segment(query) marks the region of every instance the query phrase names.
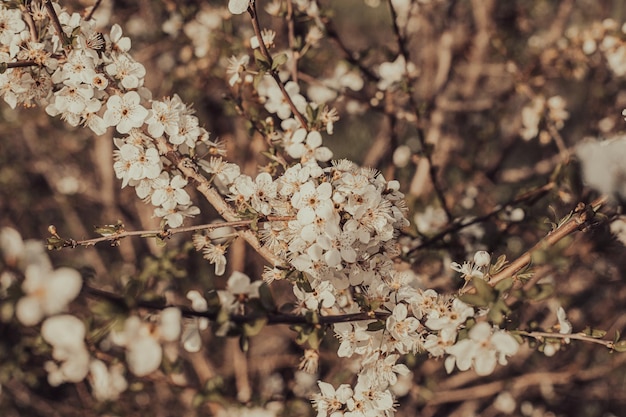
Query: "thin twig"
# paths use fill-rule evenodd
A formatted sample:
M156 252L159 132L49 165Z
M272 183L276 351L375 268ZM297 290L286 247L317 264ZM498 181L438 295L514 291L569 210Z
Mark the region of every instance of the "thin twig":
M291 67L291 75L294 82L298 83L298 62L300 51L296 51L295 27L294 22L294 15L293 4L292 0L287 0L287 14L285 18L287 22L288 32L288 37L289 47L292 52L293 56Z
M70 43L65 33L62 28L60 21L52 4L51 0L43 0L44 5L46 8L48 14L60 40L64 49L68 47Z
M248 9L251 18L252 26L259 43L260 50L263 56L268 62L270 68L268 71L270 75L276 82L285 100L289 106L295 118L299 121L303 128L308 129L308 124L306 120L296 107L284 86L276 70L272 68L273 66L273 59L266 46L263 39L256 9L256 2L253 1Z
M25 67L37 66L41 65L39 64L33 60L26 60L22 61L12 62L6 63L6 68L16 68Z
M360 70L360 72L373 82L378 82L381 78L368 67L361 62L359 53L349 50L339 35L332 20L327 16L325 16L320 19L325 28L327 36L339 47L347 62Z
M92 7L90 11L85 18L85 21L87 21L91 20L98 7L99 7L102 1L103 0L97 0L95 4Z
M392 21L392 25L400 53L404 57L405 65L405 72L409 89L408 93L409 105L413 112L415 117L415 125L417 137L429 166L429 173L435 193L446 215L448 221L452 220L454 217L447 206L445 196L438 180L438 168L433 164L432 151L429 151L426 141L426 136L421 126L421 121L423 117L419 110L410 86L414 85L416 81L409 71L410 56L406 40L402 34L397 23L397 14L391 0L388 0L388 5L390 10Z
M423 241L418 245L410 250L406 256L410 256L422 249L432 245L441 240L446 236L461 230L472 225L483 222L500 213L510 207L519 205L523 203L534 201L542 197L549 192L555 187L555 183L549 181L549 183L522 194L505 203L497 205L494 209L484 215L458 222L452 224L445 229L433 236Z
M176 234L190 232L196 232L204 230L212 230L224 227L238 227L249 226L256 221L259 223L281 221L289 221L295 219L292 217L279 217L271 216L261 220L256 219L240 220L227 222L206 224L167 229L141 230L127 231L122 228L118 231L96 238L82 240L66 239L62 247L93 246L98 243L109 241L114 242L127 237L137 236L148 237L158 237L162 239L166 239ZM114 229L116 226L112 226Z
M546 339L567 339L578 340L602 345L610 349L612 349L614 345L614 341L600 339L589 336L583 333L567 334L534 331L530 332L526 331L514 331L513 333L533 338L539 341L543 341Z
M567 236L579 230L586 224L592 220L597 210L608 201L608 197L602 196L595 200L589 205L580 204L574 211L573 216L566 222L555 230L550 233L525 253L491 278L490 284L494 285L503 280L514 275L521 270L529 265L535 252L542 251L553 246Z

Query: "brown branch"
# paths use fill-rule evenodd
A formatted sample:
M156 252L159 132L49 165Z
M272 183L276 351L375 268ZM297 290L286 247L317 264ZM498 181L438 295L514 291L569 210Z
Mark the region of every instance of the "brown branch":
M27 24L29 28L30 37L32 42L37 42L38 40L38 34L37 32L35 23L31 14L30 7L27 7L23 5L20 5L20 10L22 11L22 15Z
M38 66L40 65L33 60L26 60L24 61L10 62L6 63L6 68L16 68L25 67Z
M85 21L89 21L93 16L97 9L100 5L102 1L103 0L96 0L96 2L84 19Z
M183 174L187 179L195 182L195 187L207 200L227 222L234 222L242 220L238 215L222 197L215 188L212 187L208 179L199 173L197 166L193 160L178 153L172 147L164 138L160 138L154 141L159 152L172 162ZM262 245L255 233L250 230L240 230L236 233L247 242L262 256L271 264L275 266L279 266L284 264L283 260L267 248Z
M65 33L62 28L60 21L52 4L51 0L42 0L45 7L53 25L59 37L63 47L65 49L70 43Z
M206 318L212 321L216 321L220 314L216 311L196 311L186 306L174 305L168 304L158 301L137 299L133 299L134 305L129 305L128 299L120 295L85 285L81 289L86 296L96 299L105 300L123 309L138 308L159 311L172 307L178 308L184 317L193 317ZM391 313L383 312L363 312L357 313L339 315L321 316L317 317L317 322L321 325L328 325L336 323L377 320L385 320ZM312 324L308 318L302 315L288 314L276 312L267 312L267 325L298 324ZM229 321L238 324L252 323L259 319L258 313L246 315L234 314L229 315Z
M432 153L428 148L426 141L426 136L421 125L423 117L414 98L413 92L411 87L410 87L407 93L409 101L409 105L414 114L417 137L429 167L429 175L436 195L446 215L448 221L452 220L454 217L447 206L445 196L438 179L438 167L433 164ZM397 45L398 43L399 53L404 57L405 65L405 70L408 86L416 85L416 79L411 76L409 69L410 55L407 43L405 37L403 36L397 23L397 14L391 0L387 0L392 20L392 25ZM432 103L428 106L432 107Z
M323 16L321 20L326 30L326 33L331 40L334 41L344 55L344 59L350 64L359 69L362 74L366 76L370 81L377 82L381 79L379 76L360 61L360 53L351 51L345 44L339 35L332 20L327 16Z

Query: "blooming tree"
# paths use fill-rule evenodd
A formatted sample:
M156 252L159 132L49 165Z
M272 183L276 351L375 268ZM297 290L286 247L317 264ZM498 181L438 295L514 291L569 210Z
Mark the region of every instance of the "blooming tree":
M0 86L6 122L23 118L26 130L38 120L94 144L98 169L117 180L129 209L115 209L114 198L90 189L48 150L40 142L57 140L30 133L25 141L31 152L40 153L39 171L68 217L49 226L45 253L43 242L22 238L14 208L0 232L2 325L0 376L0 409L20 410L25 392L44 398L42 392L72 387L85 404L97 404L107 412L126 415L135 407L150 408L150 390L171 389L188 410L204 408L219 415L391 416L419 406L429 415L446 412L436 405L470 398L447 399L431 387L436 375L449 390L463 371L474 379L501 373L511 362L524 381L533 380L521 364L532 357L557 357L573 341L604 346L610 352L626 351L617 326L609 337L578 316L574 326L563 307L579 308L560 285L569 256L585 257L584 242L570 243L584 232L608 226L623 239L619 205L624 198L623 175L622 97L612 91L626 73L626 27L610 19L576 21L570 1L556 10L556 28L546 35L519 17L519 28L533 34L522 42L498 23L513 11L492 2L406 1L355 1L360 10L387 30L375 49L347 40L341 28L356 23L342 7L311 0L239 1L181 6L165 1L120 24L112 22L119 11L99 1L84 11L70 3L36 0L0 3ZM554 78L576 84L599 73L609 81L600 84L612 101L597 99L593 128L572 118L573 107ZM90 193L122 220L99 219L92 239L74 223L81 223L69 196ZM515 402L524 392L512 382L509 391L490 392L492 412L534 414L532 402ZM250 382L246 355L263 347L285 363L257 367L258 385ZM230 109L212 120L216 133L208 128L188 98ZM151 40L144 24L149 17L160 21L160 40ZM613 137L608 141L576 140L581 131ZM548 205L555 212L548 230L536 220L547 217ZM99 256L104 242L120 251ZM42 413L52 412L44 400L33 404ZM232 368L216 366L224 357L233 360ZM129 33L146 38L137 49ZM219 87L223 97L214 98L210 89ZM289 325L289 332L275 332L280 325ZM471 24L460 17L473 12ZM513 50L528 45L526 55ZM385 9L386 20L375 19Z

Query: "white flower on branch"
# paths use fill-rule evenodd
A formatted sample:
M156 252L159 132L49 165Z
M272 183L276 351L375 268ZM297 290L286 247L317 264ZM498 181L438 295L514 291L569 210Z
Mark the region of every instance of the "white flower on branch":
M318 385L320 389L320 393L313 396L313 403L318 412L317 417L330 416L339 416L344 415L343 411L348 401L353 395L353 389L347 384L342 384L336 389L330 384L322 381L318 381Z
M143 107L140 103L141 99L138 93L134 91L129 91L122 96L116 95L112 95L108 100L106 104L107 109L104 114L103 118L107 126L116 126L116 130L120 133L127 133L133 128L138 128L142 126L148 114L148 110Z
M238 83L243 81L242 75L244 74L249 63L250 58L249 55L243 55L240 57L232 56L228 61L228 65L225 73L229 76L228 82L231 87Z
M225 254L227 249L226 245L219 244L207 243L203 249L203 257L209 261L210 263L215 265L215 276L222 276L225 272L227 261Z
M626 199L626 182L623 181L626 174L626 168L623 162L626 158L626 135L621 135L602 141L591 140L580 143L577 147L576 154L581 163L583 181L589 186L604 194L622 199Z
M139 181L145 179L154 180L158 178L162 170L162 166L161 159L156 148L152 147L146 148L134 144L126 143L122 140L115 140L115 144L120 148L114 152L114 170L117 178L122 180L122 188L128 185L129 181ZM145 198L155 186L151 183L144 183L143 186L149 186L144 195L140 193L138 186L137 191L141 198Z
M197 140L202 137L203 133L207 133L199 125L199 121L197 117L187 113L191 110L186 109L180 112L177 124L179 129L169 136L169 142L176 145L186 144L189 148L194 148Z
M126 361L131 372L138 376L145 376L158 369L161 363L163 353L161 342L173 342L178 341L182 326L182 315L180 309L172 307L165 309L160 313L158 325L144 322L137 316L127 317L122 331L114 331L110 333L111 340L116 344L126 348Z
M12 41L15 35L21 32L26 28L26 24L22 19L22 14L19 9L9 9L4 7L0 9L0 26L2 29L0 32L0 44L10 44Z
M190 196L184 189L188 182L178 174L171 178L167 172L163 172L153 181L153 193L151 197L151 203L155 206L162 206L164 210L172 209L180 205L183 206L190 204L191 200Z
M218 295L220 300L221 306L230 312L239 314L243 313L245 303L252 298L259 298L259 288L263 283L263 281L259 281L251 282L250 278L245 274L238 271L234 271L227 281L227 285L225 290L219 290Z
M464 371L473 367L477 374L482 376L491 374L494 370L497 364L507 365L507 357L516 354L520 346L512 335L503 330L494 328L489 324L485 322L479 322L470 329L468 338L459 341L452 346L446 348L446 353L450 354L445 361L445 367L448 373L452 372L456 363L459 370Z
M131 41L129 37L124 37L122 29L119 24L114 24L111 28L110 35L110 39L112 46L112 50L119 53L124 53L129 51L131 47Z
M179 97L174 95L174 98L167 98L162 101L153 101L149 116L146 121L148 125L148 132L152 137L157 138L161 137L165 132L169 135L176 135L179 130L179 125L178 125L182 104Z
M373 332L368 331L366 325L362 324L362 322L355 322L353 323L338 323L334 324L334 330L335 334L341 341L337 354L340 357L350 357L355 353L360 355L364 355L367 352L373 338Z
M307 311L317 311L320 309L326 309L332 307L335 303L336 299L334 293L332 284L328 281L322 281L318 280L312 284L313 292L305 292L297 286L292 287L294 294L298 300L298 304L294 312L298 314L303 314Z
M24 102L29 91L33 87L34 82L30 74L19 69L10 69L0 75L0 93L3 97L5 102L14 110L18 104Z
M274 41L276 34L276 32L272 30L264 29L261 31L261 35L263 42L267 49L271 49L274 45ZM259 49L260 45L258 37L255 34L250 40L250 47L253 49Z
M278 86L273 78L266 75L259 84L258 89L259 94L266 99L264 106L267 111L275 114L282 120L289 118L292 114L292 109L285 97L282 91ZM284 88L298 112L305 113L307 104L306 100L300 93L300 89L297 83L290 81L285 84Z
M128 90L129 89L141 87L143 84L143 79L146 75L146 68L138 62L124 55L116 57L113 62L104 68L109 75L119 80L122 87Z
M154 210L154 216L164 218L166 224L173 228L180 227L183 223L184 217L194 217L200 213L199 207L191 205L181 206L179 206L167 209L163 207L156 207Z

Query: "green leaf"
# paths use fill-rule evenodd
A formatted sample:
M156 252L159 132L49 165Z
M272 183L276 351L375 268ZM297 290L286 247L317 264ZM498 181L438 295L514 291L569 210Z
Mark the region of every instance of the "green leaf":
M267 284L263 283L259 288L259 293L260 301L262 306L265 311L276 311L276 306L271 290Z
M310 326L298 326L298 333L296 336L295 341L298 345L302 345L307 342L313 330L314 329ZM294 327L294 331L296 329L295 325Z
M493 323L499 325L503 322L506 316L510 311L504 300L500 299L489 309L488 315L488 319Z
M246 337L254 336L260 333L260 332L264 327L267 322L268 321L266 317L258 317L254 321L243 324L243 330Z
M199 408L206 402L206 398L204 394L199 393L195 395L192 400L192 407L195 408Z
M263 71L267 71L270 70L270 63L260 50L256 49L254 52L254 56L257 64L259 68Z
M253 86L255 90L257 90L260 83L262 79L263 79L266 72L267 71L260 70L254 77L253 82Z
M381 320L378 320L374 322L368 324L367 329L367 331L374 332L381 330L385 328L385 322Z
M475 276L472 280L472 283L476 289L478 294L481 298L487 302L491 302L496 301L497 295L494 289L483 279Z
M46 239L47 250L59 250L63 248L64 246L65 241L64 240L57 237L50 237Z
M297 279L296 284L300 290L301 290L307 293L311 293L313 292L313 288L312 288L310 283L306 277L302 276L301 277Z
M125 231L125 225L118 220L118 223L99 226L94 226L95 233L99 234L105 237L121 233Z
M317 109L313 109L313 107L309 105L307 105L306 110L307 121L312 122L316 120L317 118Z
M613 341L615 342L613 343L617 343L620 340L621 336L621 332L618 330L616 330Z
M613 346L613 350L621 353L626 352L626 340L625 340L617 342Z
M245 335L241 335L241 336L239 339L239 345L242 352L248 352L249 348L249 338Z
M497 292L501 293L510 289L513 285L514 281L513 277L509 277L497 283L494 288Z
M554 290L553 285L549 284L538 284L528 291L526 292L526 296L530 299L538 301L545 299L549 297L553 294Z
M309 347L313 349L319 349L319 347L325 335L325 328L321 327L319 327L314 330L309 337L308 340Z
M595 329L588 326L583 330L583 333L590 337L598 339L603 338L606 334L607 332L603 330L599 329Z
M487 301L481 296L477 294L464 294L460 296L459 295L459 299L465 303L469 305L480 307L487 307L490 303Z
M272 67L271 70L276 70L277 68L287 62L288 58L286 53L281 53L273 57Z
M489 273L490 275L494 275L501 271L508 262L506 259L506 255L503 254L498 257L496 261L490 268Z

